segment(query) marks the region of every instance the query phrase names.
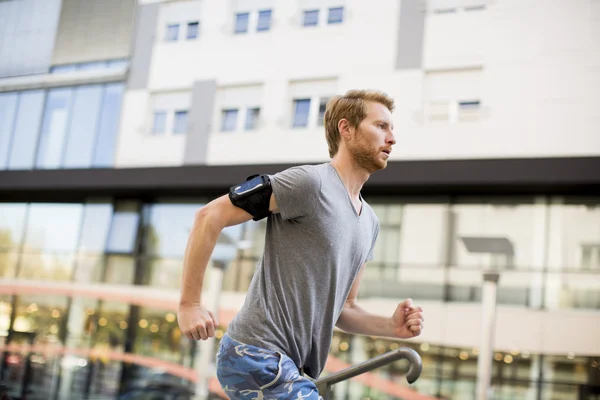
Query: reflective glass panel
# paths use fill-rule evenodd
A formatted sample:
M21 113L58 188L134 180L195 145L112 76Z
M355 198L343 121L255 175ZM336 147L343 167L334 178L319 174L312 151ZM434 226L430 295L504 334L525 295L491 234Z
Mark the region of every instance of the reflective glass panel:
M80 230L81 220L83 213L83 206L80 204L51 204L35 203L30 205L24 250L27 252L34 250L43 250L69 252L74 252L77 247Z
M0 93L0 169L4 169L7 163L11 141L15 123L15 119L18 101L18 93Z
M22 242L24 229L26 221L27 209L27 204L21 203L0 203L0 250L15 249L19 248Z
M128 204L119 205L113 216L106 250L109 252L125 253L129 253L133 252L136 241L138 228L139 214L137 207L134 203L126 203Z
M93 163L93 167L112 167L114 163L114 158L117 134L119 127L120 115L124 85L120 83L106 85L102 105L102 110L100 116L100 123L95 144L95 151Z
M37 155L36 164L36 168L57 168L61 166L64 147L70 115L71 103L73 99L72 95L74 90L70 88L50 89L46 102Z
M518 268L531 269L534 264L534 243L536 223L533 201L525 199L521 201L517 199L475 199L454 205L452 235L452 243L455 266L464 267L512 269Z
M19 97L19 102L13 135L12 144L9 155L8 169L25 169L31 169L34 164L35 154L42 115L44 103L44 90L35 90L31 91L22 92Z
M103 88L99 85L77 87L74 91L74 102L72 108L72 113L69 126L63 166L66 168L88 168L91 166L96 139L96 133L98 126Z
M188 204L159 204L149 205L148 222L146 228L146 247L148 254L157 255L163 257L183 257L189 234L194 222L194 214L204 205L200 203Z
M107 239L111 221L113 210L112 204L85 204L84 208L82 228L79 246L79 254L94 254L103 253L107 243Z

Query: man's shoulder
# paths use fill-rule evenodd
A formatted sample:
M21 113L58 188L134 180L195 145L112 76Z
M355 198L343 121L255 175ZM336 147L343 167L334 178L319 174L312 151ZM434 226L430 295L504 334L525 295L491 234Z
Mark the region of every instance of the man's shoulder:
M320 164L307 164L295 165L287 168L279 172L280 173L284 173L290 171L302 171L311 173L318 172L319 172L326 169L328 165L328 163L322 163Z
M327 164L304 164L302 165L297 165L289 167L270 176L273 178L278 179L299 179L306 180L319 181L322 179L323 173L326 170Z

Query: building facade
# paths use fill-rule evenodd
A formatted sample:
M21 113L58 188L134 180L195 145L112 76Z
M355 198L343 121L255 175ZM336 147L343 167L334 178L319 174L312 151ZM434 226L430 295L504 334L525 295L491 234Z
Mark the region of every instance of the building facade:
M401 381L407 367L400 362L373 372L373 379L360 379L336 386L336 399L436 398L473 399L481 332L482 275L492 270L500 272L492 381L494 399L591 399L600 394L600 88L600 9L599 1L421 0L164 0L0 0L0 331L2 351L0 376L14 394L29 391L54 399L97 397L115 398L137 382L158 378L194 384L198 379L200 347L180 335L176 317L183 253L196 210L251 174L276 172L294 165L329 161L322 118L329 98L353 88L378 88L396 99L394 122L397 141L387 169L374 174L362 191L382 224L374 257L364 275L359 298L366 309L391 315L398 301L410 296L426 310L426 329L421 337L405 342L335 333L326 372L332 372L401 346L414 347L424 359L424 372L413 386ZM219 303L220 326L217 342L241 304L264 246L265 220L226 229L208 270L208 283L215 265L226 265ZM223 396L213 378L210 384L214 396Z

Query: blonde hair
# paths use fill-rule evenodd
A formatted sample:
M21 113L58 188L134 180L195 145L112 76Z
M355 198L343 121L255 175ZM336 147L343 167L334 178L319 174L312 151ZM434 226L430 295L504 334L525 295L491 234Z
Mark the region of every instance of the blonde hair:
M325 131L330 157L332 158L338 153L341 136L338 128L338 124L341 119L346 119L355 129L365 119L367 112L367 101L380 103L386 106L392 113L394 109L394 100L385 93L374 90L349 90L342 96L335 96L327 103L324 118Z

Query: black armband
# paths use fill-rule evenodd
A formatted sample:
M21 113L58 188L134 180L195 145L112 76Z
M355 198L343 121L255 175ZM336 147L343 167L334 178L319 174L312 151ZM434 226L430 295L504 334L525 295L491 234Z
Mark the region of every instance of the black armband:
M265 174L253 175L247 178L245 182L231 187L229 193L229 197L233 205L243 209L253 216L253 220L257 221L270 215L269 207L272 190L271 184L269 176Z

